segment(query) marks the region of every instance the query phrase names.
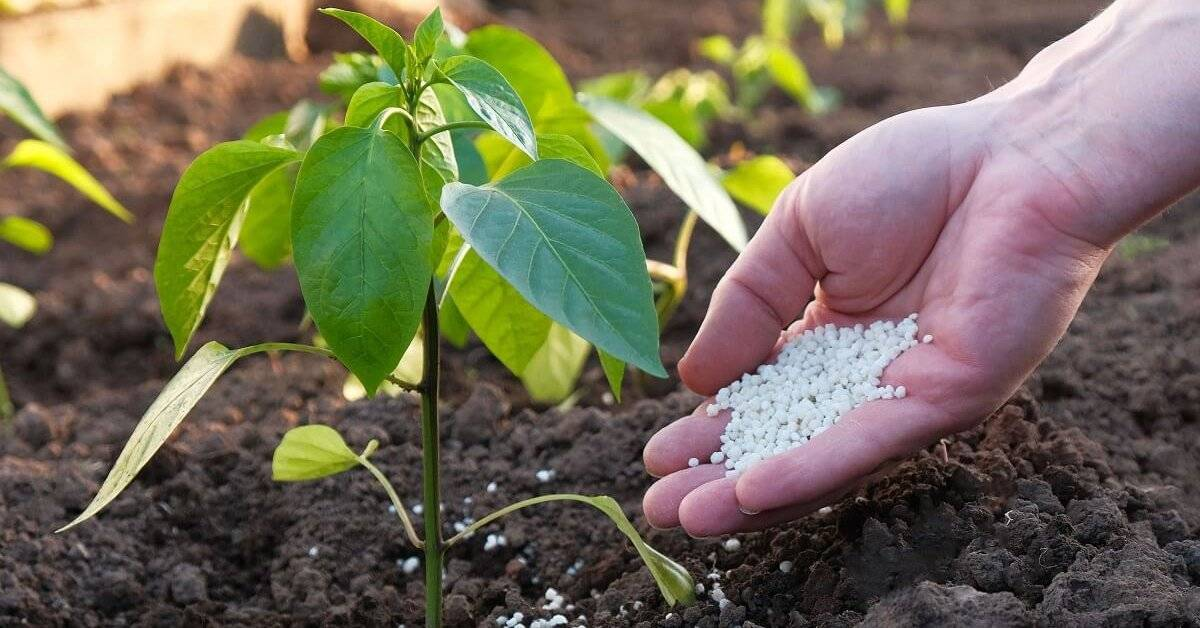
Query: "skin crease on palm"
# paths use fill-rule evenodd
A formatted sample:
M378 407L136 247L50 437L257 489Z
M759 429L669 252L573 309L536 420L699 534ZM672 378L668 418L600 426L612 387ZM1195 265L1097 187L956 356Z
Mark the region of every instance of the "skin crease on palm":
M976 425L1014 392L1061 338L1115 242L1200 183L1200 4L1175 0L1120 0L1094 21L1037 56L1017 79L992 93L965 104L914 111L886 120L844 143L799 177L781 196L762 228L718 285L701 329L678 369L686 386L708 395L764 362L789 334L826 323L845 325L919 314L920 336L930 332L936 340L904 352L884 373L883 384L906 385L907 398L865 403L805 445L768 459L735 478L725 478L723 465L687 466L689 457L705 461L717 448L728 414L707 417L705 404L652 437L643 454L648 473L660 478L646 493L643 510L653 527L682 526L690 535L703 537L764 528L803 516L856 488L865 478L943 437Z

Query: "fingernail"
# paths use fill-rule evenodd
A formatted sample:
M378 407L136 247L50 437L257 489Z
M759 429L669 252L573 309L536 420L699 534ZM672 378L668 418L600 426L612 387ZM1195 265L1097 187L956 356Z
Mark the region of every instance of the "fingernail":
M743 514L750 516L758 515L762 511L754 511L748 510L744 508L739 507L739 511Z

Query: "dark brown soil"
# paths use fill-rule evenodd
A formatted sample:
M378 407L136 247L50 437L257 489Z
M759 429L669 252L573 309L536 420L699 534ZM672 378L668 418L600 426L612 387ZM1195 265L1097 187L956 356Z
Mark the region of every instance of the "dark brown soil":
M1093 625L1199 625L1200 617L1200 372L1200 202L1195 198L1148 229L1171 246L1130 260L1114 255L1061 346L1015 398L981 427L928 450L830 510L771 532L743 536L738 552L673 531L648 531L638 505L648 483L639 455L647 436L698 401L674 382L650 383L616 408L603 407L598 367L588 369L582 405L567 411L531 409L515 383L478 347L449 352L445 413L445 511L448 524L550 490L614 495L658 548L679 559L711 590L713 572L732 603L667 610L631 549L601 516L577 506L547 506L507 518L487 532L503 532L508 546L488 553L481 534L456 550L447 570L447 620L453 626L483 625L516 611L542 618L545 589L558 588L590 626ZM0 279L35 290L42 309L23 334L0 330L0 359L22 411L0 441L0 625L416 625L421 617L422 580L397 565L412 555L382 492L364 472L309 484L282 486L269 481L269 454L286 428L308 422L336 425L355 447L379 438L377 461L411 505L420 491L417 407L407 399L346 403L339 395L343 371L310 355L249 359L220 381L140 478L100 517L63 535L50 533L85 506L140 415L175 368L149 277L158 230L177 175L196 153L299 97L310 94L319 62L303 65L237 60L217 73L180 69L165 81L122 96L104 114L69 117L62 126L82 158L140 218L125 228L37 174L4 173L0 210L38 217L54 229L59 246L42 260L0 248ZM722 128L717 151L736 141L805 164L862 127L905 108L962 101L1010 78L1032 53L1092 15L1102 1L917 0L906 37L878 29L834 54L809 37L801 46L818 80L842 89L847 107L816 120L777 99L750 127ZM495 4L499 16L543 37L576 77L642 64L653 70L696 62L686 43L713 30L754 28L754 1L508 0ZM262 273L235 260L201 334L234 345L301 338L299 292L290 272ZM677 361L703 315L709 291L733 255L704 229L692 250L693 292L665 336L667 364ZM682 208L652 175L636 172L622 178L653 257L667 256ZM541 468L557 472L549 484L534 477Z

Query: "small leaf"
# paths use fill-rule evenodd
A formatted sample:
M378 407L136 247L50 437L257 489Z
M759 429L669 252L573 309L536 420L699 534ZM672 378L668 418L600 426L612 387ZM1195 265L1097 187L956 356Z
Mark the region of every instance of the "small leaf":
M264 177L252 190L246 202L246 212L237 243L242 252L264 270L273 270L285 262L291 254L291 200L297 173L297 165L293 163L276 169Z
M93 500L80 515L57 531L62 532L94 516L114 499L128 486L215 381L237 360L248 355L275 348L275 345L259 345L238 349L230 349L216 342L209 342L199 349L184 365L160 393L140 420Z
M0 321L11 328L20 328L32 318L36 312L37 307L36 300L31 294L22 289L10 284L0 282Z
M281 111L269 115L259 120L244 133L242 139L259 142L271 136L284 134L286 129L289 115L289 111Z
M811 113L818 114L826 112L836 104L836 96L832 96L832 92L821 90L815 87L802 60L785 45L776 44L769 47L766 62L767 70L777 85Z
M42 224L33 220L16 216L0 218L0 239L34 254L44 254L53 247L53 237L49 230Z
M0 163L0 169L15 167L29 167L45 171L59 178L72 186L83 195L118 218L126 222L132 222L133 216L94 178L77 162L61 149L53 144L38 140L25 140L18 143L10 155Z
M499 71L480 59L464 55L448 58L440 68L450 82L462 92L472 110L494 129L533 159L537 159L537 146L532 122L524 104L513 88Z
M552 324L551 320L527 301L514 287L471 250L461 260L450 285L450 296L464 318L490 352L514 374L521 375L545 342Z
M413 37L415 51L419 61L423 61L429 59L435 51L438 41L444 30L444 26L440 7L436 7L418 26Z
M274 452L272 460L272 477L274 481L285 482L312 480L334 475L353 468L359 464L358 456L347 445L339 433L331 427L313 424L293 428L286 433Z
M432 197L435 207L440 195L441 183L457 180L459 173L453 141L450 133L438 133L422 144L421 155L423 163L434 169L440 176L440 181L435 182L436 186L431 188L427 184L427 192ZM434 90L430 89L422 93L414 117L418 129L423 132L445 124L447 121L437 94Z
M502 508L487 515L466 529L473 532L515 511L539 504L557 501L572 501L592 506L606 515L631 542L651 573L668 605L673 606L678 603L689 605L695 602L695 584L687 570L646 543L615 500L607 496L588 496L576 494L550 494L527 499Z
M370 395L398 363L418 328L432 273L431 250L434 226L415 159L395 134L375 128L341 127L321 137L310 150L301 167L293 199L292 222L293 256L305 301L320 332L339 359L361 380Z
M656 550L645 542L615 500L607 496L590 497L589 503L606 514L634 545L639 555L650 571L668 605L673 606L677 603L688 605L695 601L695 586L692 578L685 568Z
M28 91L15 77L0 69L0 113L5 114L36 137L65 151L68 147L54 125L46 116Z
M666 376L659 357L658 328L640 235L632 213L609 183L589 170L561 159L541 160L493 184L480 187L451 182L444 187L441 206L449 219L457 226L466 242L535 307L611 354L659 377Z
M625 363L602 350L598 350L599 360L608 383L616 401L620 403L622 386L626 368Z
M302 152L307 150L317 138L323 134L327 125L327 111L325 107L306 99L300 101L290 110L285 124L284 135L288 142L298 150Z
M319 74L319 85L322 92L340 96L343 101L348 103L352 96L361 86L371 82L382 81L392 84L397 83L394 72L376 55L370 55L358 52L350 53L335 53L333 63Z
M391 28L366 15L360 13L333 8L318 9L322 13L337 18L352 28L375 49L383 60L398 77L406 67L406 59L409 52L408 46L402 37Z
M177 359L183 355L219 283L239 234L246 207L245 200L262 179L285 163L299 159L296 152L245 140L221 143L203 153L187 168L174 192L163 229L155 265L155 280L164 319L174 339Z
M779 195L796 177L788 165L776 156L764 155L741 162L732 170L724 175L722 182L724 186L735 199L764 215L769 213Z
M699 53L703 56L719 64L728 65L732 63L736 56L737 52L731 40L727 37L723 35L714 35L701 39L697 44Z
M786 42L790 40L797 17L798 9L802 5L794 0L764 0L761 11L762 19L762 32L769 39L777 41Z
M581 95L581 102L597 121L640 155L650 167L660 174L668 187L739 252L747 243L746 229L740 215L729 196L710 173L702 157L668 126L649 114L613 100Z
M345 125L356 127L370 127L381 112L390 107L397 107L401 105L403 95L403 91L401 87L382 82L372 82L362 86L354 92L347 107L345 118Z
M591 348L589 343L561 325L552 323L542 345L519 376L534 403L556 404L569 397L574 390Z

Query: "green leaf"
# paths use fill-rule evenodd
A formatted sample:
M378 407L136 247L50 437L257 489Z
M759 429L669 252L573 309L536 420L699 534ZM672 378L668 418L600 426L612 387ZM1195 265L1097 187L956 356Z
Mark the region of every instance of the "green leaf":
M472 110L477 114L492 128L534 159L538 157L533 125L526 107L513 88L501 73L482 60L464 55L448 58L440 68L449 81L463 94Z
M421 156L424 163L435 170L440 176L440 180L435 182L436 187L427 187L427 191L431 196L435 205L440 195L441 183L458 180L458 167L453 140L450 133L437 133L421 145ZM423 132L444 125L447 121L437 94L431 89L422 93L414 117L419 131Z
M697 114L695 108L686 106L678 97L666 100L645 103L642 108L648 113L669 126L676 134L691 146L698 150L704 147L708 140L704 122Z
M465 46L466 52L489 64L502 74L517 92L529 111L540 111L547 100L572 101L574 92L563 70L546 49L535 40L521 32L505 26L491 25L471 31Z
M643 97L649 89L651 83L650 78L644 71L637 70L607 74L582 82L580 86L580 91L591 95L609 98L625 102L633 102Z
M538 151L541 159L562 159L586 168L602 178L604 174L595 160L583 145L569 135L537 133ZM515 171L528 165L533 162L525 154L518 151L506 151L504 161L497 166L492 174L492 178L502 178Z
M35 298L26 291L10 284L0 282L0 321L10 327L15 328L20 328L31 319L36 312L37 306Z
M532 305L599 347L655 376L666 376L659 357L658 328L640 235L631 212L610 184L587 169L560 159L541 160L483 188L452 182L443 189L441 208L476 252L517 289Z
M269 115L259 120L244 133L242 139L258 142L260 142L270 136L284 134L286 129L289 116L289 111L281 111Z
M589 343L561 325L553 323L542 345L532 358L520 376L521 380L533 401L537 403L556 404L569 397L574 390L591 348Z
M413 339L392 375L406 382L419 382L422 378L424 353L422 335L418 333ZM360 380L352 374L348 374L343 386L343 396L349 401L356 401L367 397L367 392ZM404 388L386 380L377 388L377 393L390 397L397 397L408 392Z
M552 324L550 319L527 301L520 292L481 259L477 252L470 250L460 262L450 285L450 296L466 321L490 352L516 375L521 375L545 342Z
M43 254L51 249L53 245L53 237L49 230L39 222L18 216L0 217L0 239L34 254Z
M732 64L738 52L730 39L723 35L714 35L701 39L698 43L698 50L701 55L721 65L727 65Z
M322 92L340 96L344 102L348 102L352 96L362 85L376 81L382 81L392 84L396 83L395 73L376 55L354 52L352 53L334 53L334 62L319 74L319 85Z
M747 240L745 226L732 200L709 171L702 157L668 126L649 114L613 100L581 95L581 102L598 122L637 152L648 165L661 175L667 186L732 246L739 251L745 247Z
M588 496L576 494L550 494L527 499L510 505L493 512L467 527L466 532L472 533L511 513L534 505L556 501L572 501L587 504L603 512L631 542L651 573L668 605L673 606L678 603L689 605L695 602L695 584L687 570L646 543L615 500L607 496Z
M328 353L310 346L270 343L237 349L230 349L216 342L209 342L200 348L184 365L160 393L140 420L94 498L81 514L57 532L62 532L92 517L105 507L127 487L216 380L237 360L256 353L273 350L294 350L323 355Z
M442 336L454 346L461 349L465 347L470 333L469 325L452 297L444 300L439 310L439 327Z
M436 7L418 26L413 37L416 55L421 62L428 59L434 54L438 41L444 30L444 26L440 7Z
M821 90L815 87L802 60L786 46L777 44L769 46L766 62L766 68L774 82L786 93L812 113L817 114L826 112L836 104L836 98L829 90Z
M608 383L616 401L620 403L622 386L626 368L625 363L618 359L599 349L598 352L599 360L606 377Z
M56 145L39 140L25 140L18 143L10 155L0 163L0 169L15 167L28 167L42 170L55 176L69 184L86 197L118 218L126 222L132 222L133 216L94 178L77 162Z
M786 42L791 38L800 3L795 0L764 0L762 7L762 32L769 39Z
M296 152L246 140L221 143L203 153L187 168L174 192L163 229L155 265L155 280L164 319L174 339L177 359L183 355L219 283L239 234L246 208L245 200L264 177L284 164L299 159Z
M722 183L732 196L740 202L764 215L769 213L779 195L796 177L788 165L776 156L764 155L741 162L732 170L724 175Z
M36 137L65 151L69 148L52 122L48 119L26 88L14 77L0 68L0 113L5 114Z
M284 482L301 481L323 478L340 473L355 467L359 464L358 456L347 445L339 433L329 426L316 424L296 427L289 430L275 449L272 460L272 477L274 481Z
M285 125L284 135L288 142L298 150L302 152L307 150L317 138L323 134L327 125L327 108L309 100L305 99L298 102L289 112Z
M911 0L883 0L884 7L889 19L890 23L895 26L902 26L907 23L911 5Z
M320 332L339 359L361 380L370 395L398 363L418 327L432 274L431 251L434 227L416 161L397 135L377 128L341 127L321 137L310 150L301 167L293 200L292 227L293 256L305 301Z
M277 268L287 260L291 252L291 200L297 173L296 164L288 164L269 173L253 188L248 198L245 216L240 232L238 245L244 254L261 268L268 271Z
M368 16L355 12L332 8L318 9L322 13L337 18L352 28L375 49L383 60L391 69L395 75L400 76L406 66L406 60L409 53L408 45L398 33L389 27Z
M403 97L403 88L383 82L372 82L359 87L353 94L348 105L344 119L347 126L360 127L369 127L381 112L390 107L396 107L401 105Z

